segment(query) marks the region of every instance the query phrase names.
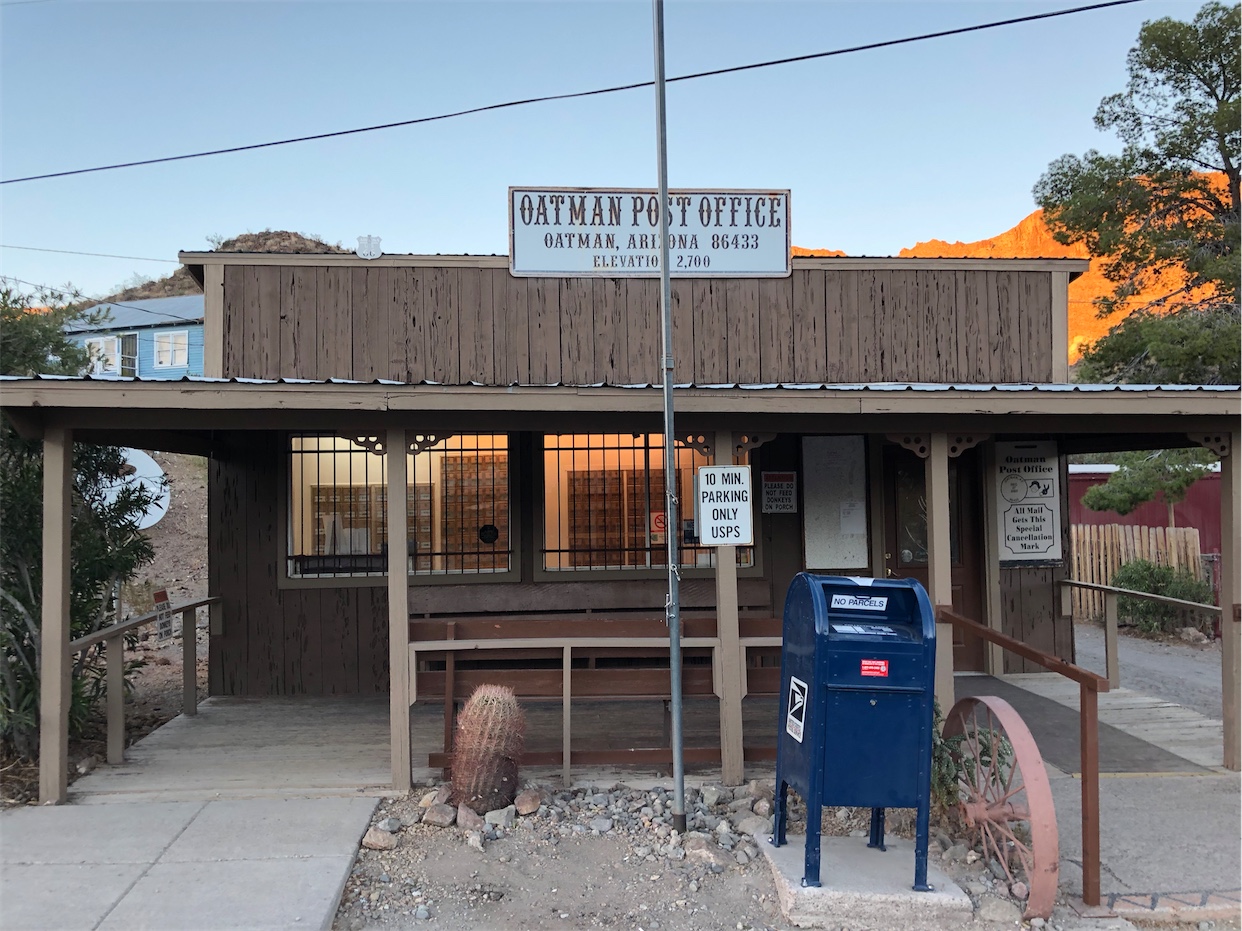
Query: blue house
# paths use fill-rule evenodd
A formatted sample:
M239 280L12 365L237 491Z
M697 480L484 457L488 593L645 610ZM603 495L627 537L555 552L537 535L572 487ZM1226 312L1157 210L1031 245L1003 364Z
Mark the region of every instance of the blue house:
M72 326L67 329L68 338L90 350L92 361L91 374L110 374L155 379L203 375L203 344L204 296L199 294L172 297L101 303L90 308L89 312L108 311L108 319L96 327Z

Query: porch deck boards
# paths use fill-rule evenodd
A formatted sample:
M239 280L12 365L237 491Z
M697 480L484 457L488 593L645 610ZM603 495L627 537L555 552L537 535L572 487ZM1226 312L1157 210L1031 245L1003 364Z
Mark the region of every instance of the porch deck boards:
M202 702L195 718L178 717L126 749L126 762L116 765L102 764L69 787L70 802L177 801L221 798L288 797L389 794L390 770L387 698L242 698L217 696ZM666 746L663 704L658 701L576 702L573 710L574 750L590 750ZM443 740L442 705L420 705L411 708L411 739L415 783L438 782L441 770L427 767L427 754L441 749ZM525 705L528 717L527 747L532 751L559 751L561 735L560 702L532 702ZM682 731L686 746L716 746L719 739L718 705L713 699L687 699ZM745 699L744 716L748 742L775 744L775 699ZM531 778L559 778L559 767L524 767L523 774ZM663 775L658 767L617 767L617 773ZM600 768L575 767L574 778L600 778ZM718 770L718 766L696 767L702 773Z
M196 717L179 716L126 749L126 762L115 765L102 764L69 787L69 801L78 803L121 802L138 800L177 801L221 798L286 797L384 794L390 784L388 698L244 698L216 696L201 703Z

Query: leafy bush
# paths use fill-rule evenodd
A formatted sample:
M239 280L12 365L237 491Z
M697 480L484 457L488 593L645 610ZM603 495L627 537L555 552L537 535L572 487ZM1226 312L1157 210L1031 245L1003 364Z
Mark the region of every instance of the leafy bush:
M1160 565L1144 560L1136 560L1119 567L1111 582L1112 587L1121 588L1210 605L1214 596L1210 584L1188 571ZM1180 626L1186 626L1187 609L1148 600L1122 596L1118 600L1118 616L1132 621L1143 634L1167 633ZM1202 626L1206 619L1206 612L1196 612L1197 625Z

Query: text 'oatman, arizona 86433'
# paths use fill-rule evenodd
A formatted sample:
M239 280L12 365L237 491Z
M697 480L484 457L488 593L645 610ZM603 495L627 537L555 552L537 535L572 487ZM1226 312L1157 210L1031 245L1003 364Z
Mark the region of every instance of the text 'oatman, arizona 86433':
M749 465L737 466L706 466L698 468L696 478L696 523L701 544L709 546L726 546L749 545L753 544L753 509Z

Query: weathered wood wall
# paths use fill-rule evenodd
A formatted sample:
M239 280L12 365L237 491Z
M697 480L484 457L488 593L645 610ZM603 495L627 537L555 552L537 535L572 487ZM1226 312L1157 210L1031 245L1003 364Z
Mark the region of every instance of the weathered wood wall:
M212 459L209 475L209 590L222 594L223 633L210 638L210 693L244 696L386 694L388 687L388 637L387 596L385 587L359 587L279 589L277 584L285 530L278 526L277 500L280 495L279 437L248 437L244 448L222 459Z
M224 376L425 380L449 384L633 384L659 381L659 285L651 279L521 279L502 268L229 265L224 266L223 356ZM698 383L841 383L911 381L974 383L1051 382L1054 357L1066 348L1053 346L1052 274L1040 270L797 269L786 279L674 280L672 297L677 380Z

